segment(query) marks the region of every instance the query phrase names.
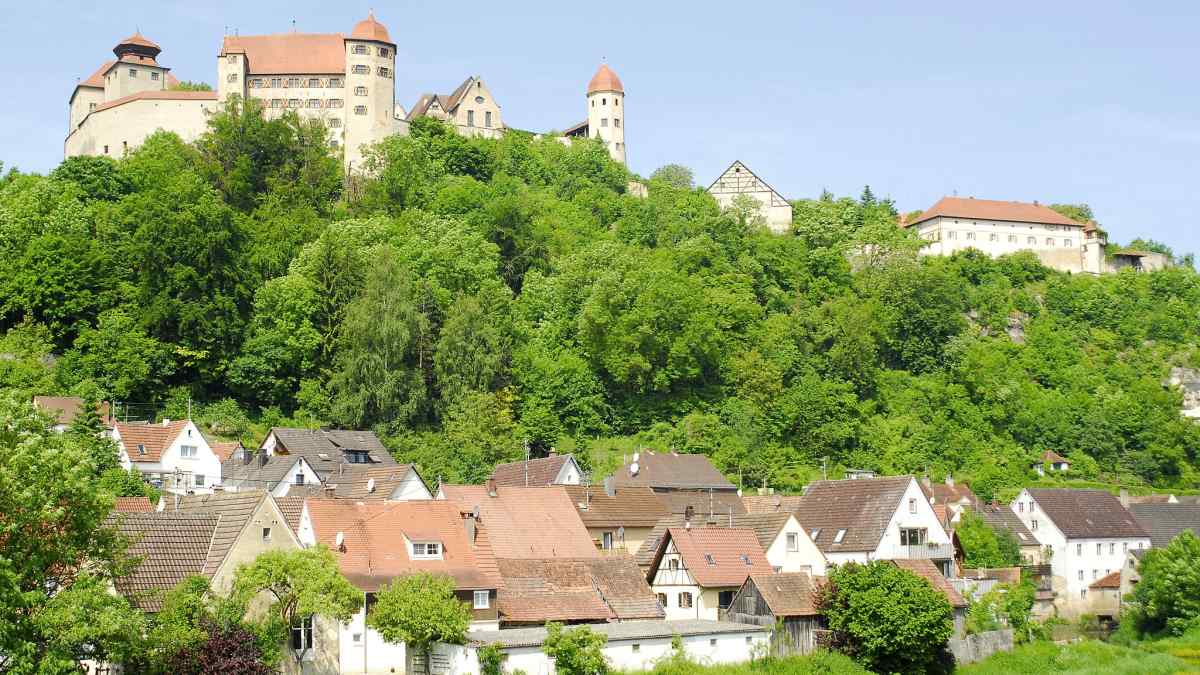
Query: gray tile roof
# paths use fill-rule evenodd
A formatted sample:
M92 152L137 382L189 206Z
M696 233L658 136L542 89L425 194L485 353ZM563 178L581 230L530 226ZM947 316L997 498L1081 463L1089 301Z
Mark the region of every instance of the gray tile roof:
M1027 490L1041 509L1068 538L1127 538L1148 537L1147 533L1121 503L1117 497L1106 491L1090 489L1032 488Z
M767 634L772 628L732 622L696 620L668 621L664 619L588 625L588 629L606 636L610 642L636 639L669 638L675 635L686 636L730 634ZM506 648L541 646L548 631L543 627L489 631L472 632L467 635L470 644L478 646L496 643Z
M1186 529L1189 529L1200 538L1200 504L1133 504L1129 508L1137 522L1149 533L1152 547L1159 548L1165 547L1179 534Z
M871 551L877 548L910 483L914 480L911 476L886 477L814 482L809 485L796 513L799 523L811 534L818 530L813 542L825 553ZM834 543L838 530L845 530L842 542Z
M648 451L640 453L637 461L638 469L636 474L632 472L632 461L617 470L613 475L614 485L619 486L645 486L669 488L698 489L736 490L736 488L724 475L720 473L706 456L697 454L657 453Z
M177 504L168 496L164 512L173 513L217 516L219 520L213 534L204 567L204 574L209 576L214 575L231 548L263 501L268 498L265 492L255 490L238 492L225 492L208 495L192 495L180 497Z
M271 428L277 442L274 454L265 458L261 450L250 455L247 461L226 461L221 468L224 482L242 483L248 487L269 490L285 477L299 457L303 457L323 480L342 466L396 466L397 463L373 432L349 430L318 430L291 428ZM368 464L348 464L343 453L350 450L366 451L372 461Z
M977 512L985 522L995 530L1006 530L1013 535L1021 546L1036 546L1040 544L1033 534L1007 504L994 505L981 503Z
M562 468L568 461L572 461L572 455L566 454L500 464L494 467L491 477L497 486L524 487L540 487L554 484Z
M218 516L205 514L143 513L119 513L110 519L120 534L132 541L126 554L138 560L136 567L127 574L114 580L115 589L143 611L156 612L161 611L163 595L187 576L204 574L204 568L211 542L219 520Z

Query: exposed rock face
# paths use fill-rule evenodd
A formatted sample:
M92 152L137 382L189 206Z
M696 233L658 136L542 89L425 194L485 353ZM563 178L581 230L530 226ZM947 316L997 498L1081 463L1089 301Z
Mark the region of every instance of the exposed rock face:
M1008 324L1007 333L1013 343L1018 344L1024 344L1025 340L1025 325L1029 318L1028 314L1022 312L1018 312L1008 317Z
M1175 367L1171 369L1166 385L1180 388L1183 395L1183 402L1182 415L1191 418L1200 418L1200 370L1191 368Z

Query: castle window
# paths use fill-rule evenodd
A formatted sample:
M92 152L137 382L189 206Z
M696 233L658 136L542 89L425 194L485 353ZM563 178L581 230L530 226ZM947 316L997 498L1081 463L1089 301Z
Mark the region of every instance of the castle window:
M330 118L328 121L328 126L331 128L339 128L341 125L341 120L338 118Z
M301 104L300 99L288 99L288 108L299 108Z
M138 71L135 69L130 69L129 72L129 77L134 78L138 77L137 76Z
M1011 243L1017 243L1018 239L1016 235L1008 235L1008 242Z
M485 111L485 127L490 128L492 127L492 111Z
M603 97L601 101L602 105L606 105L607 103L607 99Z
M956 234L954 231L950 231L946 233L946 239L954 239L956 238Z
M270 104L270 108L278 108L282 107L282 99L271 99Z
M263 80L260 78L254 78L249 80L248 84L250 88L261 88L263 85Z
M378 67L378 75L382 77L390 77L391 75L390 69L386 67Z
M151 71L151 78L153 81L157 81L161 78L159 72L155 71Z
M608 127L608 119L606 118L602 118L601 121L601 127Z
M89 104L89 111L92 111L96 109L97 105L98 104L94 102Z
M994 233L989 235L989 241L993 242L997 242L999 239L999 235Z
M287 83L288 88L297 88L301 86L301 79L297 77L291 77L293 78L288 78Z
M342 87L342 80L339 76L339 78L330 78L328 82L328 88L338 88Z
M595 107L595 102L593 99L591 103L592 107Z
M108 145L104 145L104 154L109 154L109 147Z
M1036 237L1031 236L1027 238L1027 243L1031 245L1036 245Z
M390 56L390 49L383 47L378 48L378 55L385 58Z
M357 64L353 66L353 73L358 74L369 74L370 70L369 66L361 64Z
M366 96L368 92L367 91L367 87L363 86L356 86L354 91L355 95L360 96Z
M228 55L227 58L227 62L231 64L236 64L237 62L237 56L235 55Z
M357 115L367 115L367 107L364 105L359 105L354 107L354 113Z
M355 45L353 48L353 53L357 55L365 55L369 52L367 46L363 45Z
M467 124L470 128L475 126L475 111L469 110L467 113Z
M321 99L309 99L307 102L307 108L321 108Z
M966 239L969 240L974 240L975 238L975 233L973 232L970 232L966 233Z
M1071 247L1073 244L1072 240L1068 238L1069 239L1064 239L1063 244L1066 247Z
M272 78L270 81L270 86L273 88L279 88L282 86L282 82L281 78Z
M330 99L328 102L328 108L343 108L343 99Z
M1055 245L1055 239L1053 238L1046 238L1045 242L1047 246L1051 246L1051 247Z
M227 82L233 83L238 81L238 77L237 73L230 73L227 77Z
M308 78L308 87L313 88L321 88L321 80L318 78Z

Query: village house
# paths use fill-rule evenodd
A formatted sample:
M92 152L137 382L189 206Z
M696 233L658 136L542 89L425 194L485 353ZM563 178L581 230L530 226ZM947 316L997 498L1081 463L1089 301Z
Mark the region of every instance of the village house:
M516 462L497 464L490 477L498 487L542 487L550 485L578 485L582 482L583 472L571 454L560 455L552 451L548 457L523 460Z
M736 197L745 196L756 206L758 213L766 227L777 234L784 234L791 231L793 208L791 204L784 196L761 179L741 161L737 159L706 189L722 209L727 209L734 205Z
M597 548L605 552L637 554L647 537L661 520L669 516L668 510L649 487L615 488L610 481L601 486L573 485L563 487L573 503L580 518Z
M672 515L683 515L690 511L698 514L725 515L745 513L745 507L736 487L716 468L706 456L697 454L659 453L647 451L633 453L632 458L607 479L615 488L628 487L650 487Z
M1022 490L1010 507L1049 553L1056 604L1060 615L1073 617L1092 610L1091 584L1119 569L1125 562L1129 550L1150 547L1150 537L1128 510L1123 507L1116 496L1101 490L1028 488Z
M728 608L735 594L750 574L770 574L774 572L754 532L750 530L729 528L690 528L686 526L669 528L658 544L656 553L647 573L647 578L669 620L698 619L719 620L721 610Z
M110 434L118 446L120 466L125 469L136 468L147 481L172 494L210 493L222 480L221 462L205 438L191 420L164 420L160 423L115 423Z
M1100 622L1109 623L1117 620L1121 612L1122 602L1122 570L1115 570L1088 585L1090 611Z
M1030 565L1041 564L1044 558L1041 544L1025 524L1011 508L994 500L992 502L979 505L977 512L985 522L997 532L1007 532L1017 540L1023 564Z
M72 424L84 409L84 402L81 397L40 396L33 396L33 403L36 408L54 417L53 427L54 431L61 433L69 429ZM97 414L104 427L111 428L115 420L111 418L110 406L108 402L97 403Z
M454 126L463 136L482 136L494 138L499 137L505 128L501 115L501 109L490 90L478 75L466 78L451 94L424 93L408 112L406 118L410 123L418 117L426 116L441 120Z
M1047 471L1054 472L1066 472L1070 470L1070 463L1068 459L1051 450L1047 450L1039 457L1039 461L1032 466L1033 470L1040 476L1045 476Z
M243 450L233 452L222 465L223 479L227 490L254 489L269 490L274 496L284 496L297 487L303 490L338 481L332 477L341 477L346 474L365 475L354 472L370 468L386 468L394 472L406 482L400 492L408 496L400 498L419 498L429 492L412 467L400 467L373 432L349 430L320 430L289 428L273 428L256 451Z
M296 646L307 658L324 664L335 672L389 672L397 668L411 672L405 645L387 642L364 621L377 591L398 577L421 572L448 576L454 580L456 596L472 608L470 631L496 629L499 625L497 595L501 582L489 538L490 531L471 512L462 510L457 503L436 500L359 502L347 500L310 499L305 502L299 527L299 539L306 548L322 543L334 553L343 576L363 593L364 605L349 622L343 624L318 617L302 626Z
M647 536L636 556L637 563L645 570L649 570L657 553L659 545L670 528L731 528L748 530L754 533L773 570L777 572L804 572L816 575L826 574L827 562L825 556L811 539L808 532L791 512L772 512L728 516L700 517L695 515L673 516L660 520Z
M915 559L931 560L943 575L952 576L955 550L949 535L914 477L910 475L814 482L808 486L796 516L830 563L867 562L872 560Z
M727 620L777 629L771 643L772 655L781 656L812 653L816 648L815 630L824 629L825 623L816 607L819 585L812 575L805 573L776 573L772 574L751 574L734 596L725 614Z
M652 620L664 619L664 610L633 559L627 555L614 555L596 558L501 559L497 561L503 584L498 595L501 628L544 625L548 620L568 624Z

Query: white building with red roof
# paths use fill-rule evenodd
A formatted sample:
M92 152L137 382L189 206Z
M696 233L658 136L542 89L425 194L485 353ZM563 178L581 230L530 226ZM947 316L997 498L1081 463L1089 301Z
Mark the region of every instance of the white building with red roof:
M146 480L173 494L208 494L221 482L221 460L193 422L189 420L164 420L159 423L115 423L111 433L118 446L120 464L124 469L136 468Z
M927 242L922 252L928 255L947 255L973 248L994 257L1021 251L1031 251L1048 267L1066 272L1099 274L1105 271L1105 235L1095 224L1078 222L1046 206L1036 203L952 197L945 197L913 219L901 222L902 226L915 229L919 237Z

